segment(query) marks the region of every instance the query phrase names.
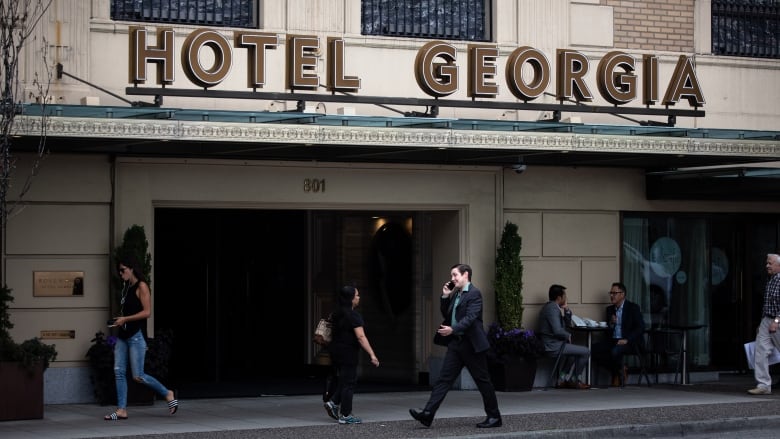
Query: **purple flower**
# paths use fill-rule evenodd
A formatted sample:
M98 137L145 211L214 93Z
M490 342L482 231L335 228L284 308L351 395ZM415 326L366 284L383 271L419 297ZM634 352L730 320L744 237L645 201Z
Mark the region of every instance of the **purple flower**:
M512 356L537 357L544 353L544 345L540 338L537 337L533 331L520 328L505 329L495 323L490 325L488 332L488 339L490 343L493 355L498 358L504 358Z

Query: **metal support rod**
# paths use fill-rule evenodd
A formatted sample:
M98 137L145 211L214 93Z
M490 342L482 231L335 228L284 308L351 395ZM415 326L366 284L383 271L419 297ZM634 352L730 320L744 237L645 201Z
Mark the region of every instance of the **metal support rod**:
M704 117L706 113L702 110L657 109L642 107L596 106L541 103L534 103L499 101L487 101L455 100L428 98L427 99L371 96L346 96L331 94L303 93L259 92L167 88L126 87L126 95L159 95L179 97L188 97L212 99L246 99L292 101L314 101L361 104L418 106L424 107L481 108L512 110L616 114L624 114L687 117Z

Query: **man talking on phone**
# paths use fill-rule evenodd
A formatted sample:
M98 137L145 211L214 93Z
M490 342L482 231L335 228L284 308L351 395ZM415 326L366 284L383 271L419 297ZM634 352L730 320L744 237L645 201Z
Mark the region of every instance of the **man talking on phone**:
M428 401L423 409L410 409L411 416L427 427L432 424L435 414L464 365L471 375L480 392L487 418L482 422L475 425L479 428L492 428L502 426L502 421L494 388L489 377L486 353L489 348L489 343L483 325L483 306L481 291L471 283L472 271L471 266L464 264L456 264L451 269L451 281L443 286L440 301L440 307L444 321L437 331L439 343L446 345L447 350L439 376Z

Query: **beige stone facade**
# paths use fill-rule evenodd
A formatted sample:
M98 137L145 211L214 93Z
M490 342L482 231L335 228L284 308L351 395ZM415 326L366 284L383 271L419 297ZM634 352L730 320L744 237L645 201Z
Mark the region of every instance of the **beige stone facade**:
M533 328L551 282L565 285L577 314L600 320L610 283L621 278L621 218L625 212L759 214L780 215L776 199L763 202L647 200L645 170L637 167L536 166L519 175L506 167L469 164L396 164L362 160L351 163L244 159L236 150L274 143L395 144L411 149L433 145L464 150L497 145L542 153L550 151L656 153L672 157L696 153L778 160L780 141L772 140L661 138L624 136L468 131L419 128L399 129L194 121L118 119L107 117L60 118L53 116L47 142L50 152L17 213L10 219L5 240L5 278L14 291L14 337L24 340L46 330L75 330L75 339L56 340L58 359L47 374L47 399L54 403L89 400L90 394L78 389L86 382L84 355L95 332L104 328L110 305L111 250L131 224L144 225L152 248L156 248L155 208L392 212L412 212L432 221L421 237L414 303L412 361L398 353L401 377L427 371L429 357L443 354L428 337L439 323L437 285L456 261L470 262L485 296L485 324L494 322L495 310L492 283L495 253L503 224L509 220L519 225L523 239L525 326ZM706 1L647 1L493 0L493 43L499 47L498 72L504 72L507 54L523 44L540 49L555 65L555 49L570 48L588 55L594 74L598 60L611 50L624 50L640 61L644 53L659 55L662 94L679 55L693 56L706 101L704 118L678 118L678 127L777 130L780 122L780 60L716 57L701 49L706 38ZM344 38L348 73L361 76L361 94L372 96L422 97L411 66L417 52L427 40L365 36L360 33L360 2L349 0L260 2L260 31L279 34L280 47L268 53L266 91L284 92L284 35L297 34ZM38 34L50 40L54 56L67 72L124 97L127 86L129 23L111 21L108 0L55 3ZM60 139L126 139L128 143L160 140L230 144L222 157L160 157L142 154L57 152ZM164 107L211 111L292 111L296 102L165 97ZM32 273L36 271L85 271L83 297L37 297L32 294ZM56 106L98 102L103 106L128 106L123 101L69 78L53 81L50 93ZM530 112L464 108L442 108L439 118L535 121L543 115ZM331 115L348 106L361 116L395 116L386 109L375 105L319 103L318 111ZM247 59L237 55L229 78L215 89L245 90ZM301 317L313 325L323 310L317 291L310 287ZM625 122L609 115L569 113L586 124L621 124ZM29 85L38 66L34 49L29 48L21 74ZM303 192L301 183L309 177L327 181L327 192ZM191 89L177 59L175 87ZM176 25L176 47L196 27ZM499 101L513 101L499 73ZM301 354L312 362L317 350L309 342ZM398 379L393 373L364 371L379 378ZM466 43L452 41L465 61ZM451 99L467 99L464 85ZM31 157L23 154L18 169L30 164ZM591 74L587 82L594 92L598 89ZM216 31L231 35L234 29L217 27ZM593 105L607 105L597 93ZM325 76L322 62L315 71ZM35 135L29 125L22 134ZM158 26L144 24L150 32ZM383 346L375 346L381 358Z

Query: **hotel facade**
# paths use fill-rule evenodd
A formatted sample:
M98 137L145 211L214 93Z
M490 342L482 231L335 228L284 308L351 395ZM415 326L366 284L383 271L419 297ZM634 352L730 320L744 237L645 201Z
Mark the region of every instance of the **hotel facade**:
M358 285L367 333L383 367L361 369L361 379L403 384L423 383L443 351L431 343L439 322L438 296L453 263L469 263L485 298L485 325L497 321L493 285L495 253L505 222L517 223L522 240L524 327L533 329L551 283L566 285L570 307L581 317L602 321L611 282L625 282L629 299L641 305L648 326L688 325L688 364L694 371L745 371L743 343L752 340L762 311L765 254L780 250L780 57L777 2L564 0L402 1L357 0L203 1L170 0L69 2L54 0L24 51L20 79L29 92L38 73L54 72L44 108L27 98L14 128L18 176L32 165L43 122L47 153L3 236L4 281L13 291L12 334L17 341L37 336L57 345L58 359L46 373L45 397L48 404L92 401L86 350L116 308L114 248L133 224L145 228L152 260L152 314L148 332L172 330L175 335L170 382L185 396L220 396L230 388L251 388L262 394L262 380L307 379L321 355L311 336L318 320L329 312L335 291L344 283ZM67 282L68 276L81 278L78 289L48 288L46 282ZM764 36L750 41L738 28ZM47 64L40 61L45 40Z

